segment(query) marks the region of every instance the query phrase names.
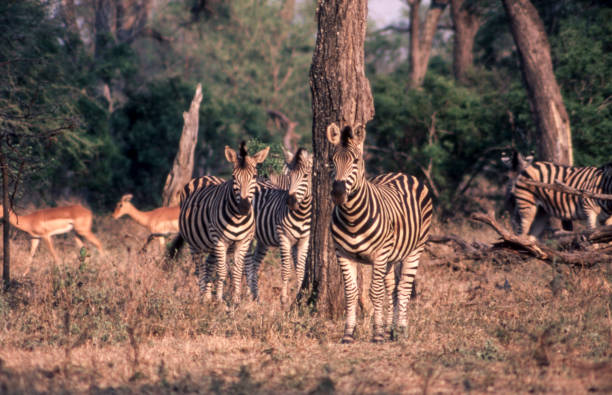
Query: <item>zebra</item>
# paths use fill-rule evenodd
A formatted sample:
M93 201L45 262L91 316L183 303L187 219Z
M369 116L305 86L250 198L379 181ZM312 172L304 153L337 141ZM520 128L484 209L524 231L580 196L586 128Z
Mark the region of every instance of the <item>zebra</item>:
M374 309L373 342L384 342L384 334L392 336L392 326L394 319L400 331L406 332L406 307L411 295L421 253L428 238L432 217L432 200L427 186L414 177L399 173L382 174L369 180L365 178L365 165L363 157L363 146L365 138L365 128L361 125L345 126L342 130L334 122L327 127L327 139L333 146L333 181L331 195L334 205L332 213L331 233L344 282L346 318L342 343L352 343L356 319L357 291L356 263L373 265L370 295ZM383 307L386 292L387 302L385 324L383 328Z
M240 147L239 155L230 146L225 147L225 157L233 166L232 179L224 182L216 177L203 177L193 180L185 186L181 194L181 209L179 217L180 236L190 244L197 270L201 265L199 260L202 253L209 253L204 266L204 270L198 270L200 288L208 300L212 295L212 268L216 266L217 276L216 296L218 300L222 300L224 283L227 273L227 254L233 253L234 263L231 275L234 292L233 303L239 303L241 284L245 256L255 232L255 223L252 202L257 185L257 164L262 163L268 155L269 146L252 156L248 156L244 141Z
M560 165L544 161L533 161L533 157L524 158L520 153L515 152L510 156L502 156L502 162L512 171L511 180L508 186L506 200L513 203L512 222L514 232L519 235L525 236L534 231L532 228L539 206L551 217L560 219L567 223L572 220L587 220L587 227L591 230L612 215L612 201L596 199L569 194L526 184L523 180L530 180L549 184L553 184L558 181L570 187L595 193L612 194L612 163L597 167L592 166L584 167L579 167Z
M280 247L282 266L281 275L282 279L281 304L286 306L288 299L288 286L292 263L294 261L298 288L302 285L309 243L312 205L311 185L312 157L306 150L300 148L295 155L287 157L285 176L274 181L278 185L287 185L286 189L267 184L261 184L253 203L256 219L256 229L255 238L257 242L256 248L253 254L249 255L246 265L247 277L252 296L256 300L258 296L258 269L269 247Z

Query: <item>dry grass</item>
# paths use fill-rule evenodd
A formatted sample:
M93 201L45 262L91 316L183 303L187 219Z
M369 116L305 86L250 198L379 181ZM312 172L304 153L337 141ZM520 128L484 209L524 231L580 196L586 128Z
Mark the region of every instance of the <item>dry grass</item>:
M565 392L612 391L612 267L587 269L554 268L534 260L511 266L502 262L462 262L468 270L457 270L447 265L422 262L418 277L418 297L409 307L409 337L381 345L370 344L371 326L368 318L362 319L357 328L357 342L352 345L339 345L343 324L302 310L282 311L279 301L280 280L278 255L271 253L262 267L260 304L246 302L236 309L207 304L200 296L189 258L185 255L171 268L155 257L155 244L147 254L138 253L147 234L129 220L118 222L99 220L97 232L110 253L102 259L94 249L90 258L78 259L71 239L60 239L56 244L67 264L55 269L44 245L35 258L36 268L27 278L22 277L28 241L23 236L15 240L13 273L20 286L0 295L0 393L64 392L121 393L141 392L264 393L350 393ZM492 236L465 224L444 226L444 231L487 240Z

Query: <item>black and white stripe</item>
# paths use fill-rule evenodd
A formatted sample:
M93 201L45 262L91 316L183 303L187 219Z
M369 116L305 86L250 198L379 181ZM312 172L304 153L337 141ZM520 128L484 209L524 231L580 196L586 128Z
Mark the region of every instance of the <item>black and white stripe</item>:
M233 301L237 303L240 299L241 283L245 256L255 232L255 218L252 206L252 202L257 185L256 177L257 173L256 166L264 161L269 151L269 147L249 157L243 142L239 154L229 147L225 148L226 159L234 166L231 180L223 182L215 177L203 177L193 180L186 185L181 196L181 210L179 218L180 236L190 244L196 263L196 267L200 268L199 260L203 253L209 253L204 270L199 270L199 284L206 297L210 298L212 294L212 274L215 267L217 272L217 282L216 293L217 299L222 300L224 282L227 275L227 254L233 254L234 262L232 269Z
M333 122L327 129L327 138L334 145L333 160L335 174L332 189L332 198L335 204L332 215L331 230L338 260L343 274L346 306L346 321L343 342L352 342L356 318L356 309L358 292L356 267L357 263L373 265L370 293L374 309L374 325L373 342L383 341L384 330L391 334L394 318L400 330L405 330L407 303L411 295L421 253L428 238L432 215L432 201L427 187L415 178L401 173L384 174L367 181L365 177L365 166L363 158L363 145L365 137L365 128L360 125L354 128L347 126L341 130ZM386 315L383 327L383 313L385 294L387 302Z
M612 215L612 201L595 199L565 193L546 188L537 187L526 184L523 180L530 180L553 185L557 181L573 188L601 194L612 194L612 163L599 167L577 167L558 165L550 162L540 161L533 162L524 158L518 153L514 153L512 157L501 158L505 164L515 172L516 176L511 177L511 183L508 189L507 200L512 201L514 205L512 220L515 232L521 235L527 235L531 229L539 206L550 216L566 221L577 220L586 220L589 229L593 229Z
M256 219L256 248L254 252L247 260L247 277L253 298L258 299L258 269L269 247L279 247L282 261L281 277L282 279L281 302L284 306L288 300L288 286L292 263L295 267L298 289L302 285L309 242L312 204L311 185L312 157L304 150L300 148L293 157L287 161L285 176L279 179L287 188L285 189L268 184L261 184L253 203ZM280 184L278 179L276 185Z

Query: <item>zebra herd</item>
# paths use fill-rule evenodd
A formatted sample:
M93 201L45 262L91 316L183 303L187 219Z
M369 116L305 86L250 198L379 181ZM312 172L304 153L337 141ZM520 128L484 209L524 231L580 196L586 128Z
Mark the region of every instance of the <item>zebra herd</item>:
M192 180L182 190L179 220L180 238L188 242L191 248L200 289L208 300L212 298L213 282L216 276L216 299L222 300L224 283L230 266L234 303L239 303L242 277L246 274L248 289L254 299L258 299L258 269L269 248L279 246L282 263L281 273L282 279L281 303L286 306L291 266L295 267L298 287L302 284L309 241L312 212L311 170L313 158L304 148L287 157L284 173L272 179L258 178L256 166L267 158L269 147L250 156L243 142L238 152L226 146L225 157L233 166L232 178L226 181L211 175ZM392 336L394 328L401 332L406 330L406 311L422 252L429 236L432 218L432 200L427 186L414 177L399 173L384 174L366 179L363 155L365 128L361 125L339 127L333 122L326 130L327 140L333 145L332 162L333 185L330 197L334 204L330 229L344 283L346 316L343 343L350 343L354 340L357 300L357 264L373 265L370 294L374 309L373 342L381 342ZM515 214L521 235L527 233L538 205L550 215L567 220L588 218L589 226L593 226L596 218L612 215L612 202L567 196L556 192L545 191L517 182L521 177L516 177L509 190L516 204ZM515 158L510 165L520 176L547 182L558 178L574 187L605 193L612 193L612 165L596 168L567 168L545 163L525 163ZM257 242L253 252L248 254L253 239ZM228 255L233 256L233 265L228 265ZM203 263L203 254L209 254Z

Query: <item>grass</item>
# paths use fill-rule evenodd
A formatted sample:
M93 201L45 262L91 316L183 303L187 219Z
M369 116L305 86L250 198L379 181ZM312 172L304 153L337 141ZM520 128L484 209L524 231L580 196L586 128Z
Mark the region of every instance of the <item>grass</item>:
M303 309L284 311L280 306L280 266L277 252L268 254L260 275L261 303L244 302L234 309L206 302L200 295L187 253L170 267L159 260L153 243L145 254L138 252L146 237L145 231L128 220L100 219L97 233L108 250L106 258L93 251L90 257L79 257L71 239L59 237L55 245L66 264L56 268L43 245L35 258L35 267L29 277L22 277L29 241L21 234L13 241L13 273L19 285L0 295L0 393L130 393L134 392L157 393L421 393L612 392L612 269L609 265L586 269L558 268L533 260L517 265L496 261L463 262L467 270L424 257L418 275L418 297L409 304L409 336L380 345L371 344L371 318L360 318L354 345L340 345L344 320L331 320ZM492 237L466 223L446 225L435 233L451 232L479 239ZM444 247L435 248L439 255Z

